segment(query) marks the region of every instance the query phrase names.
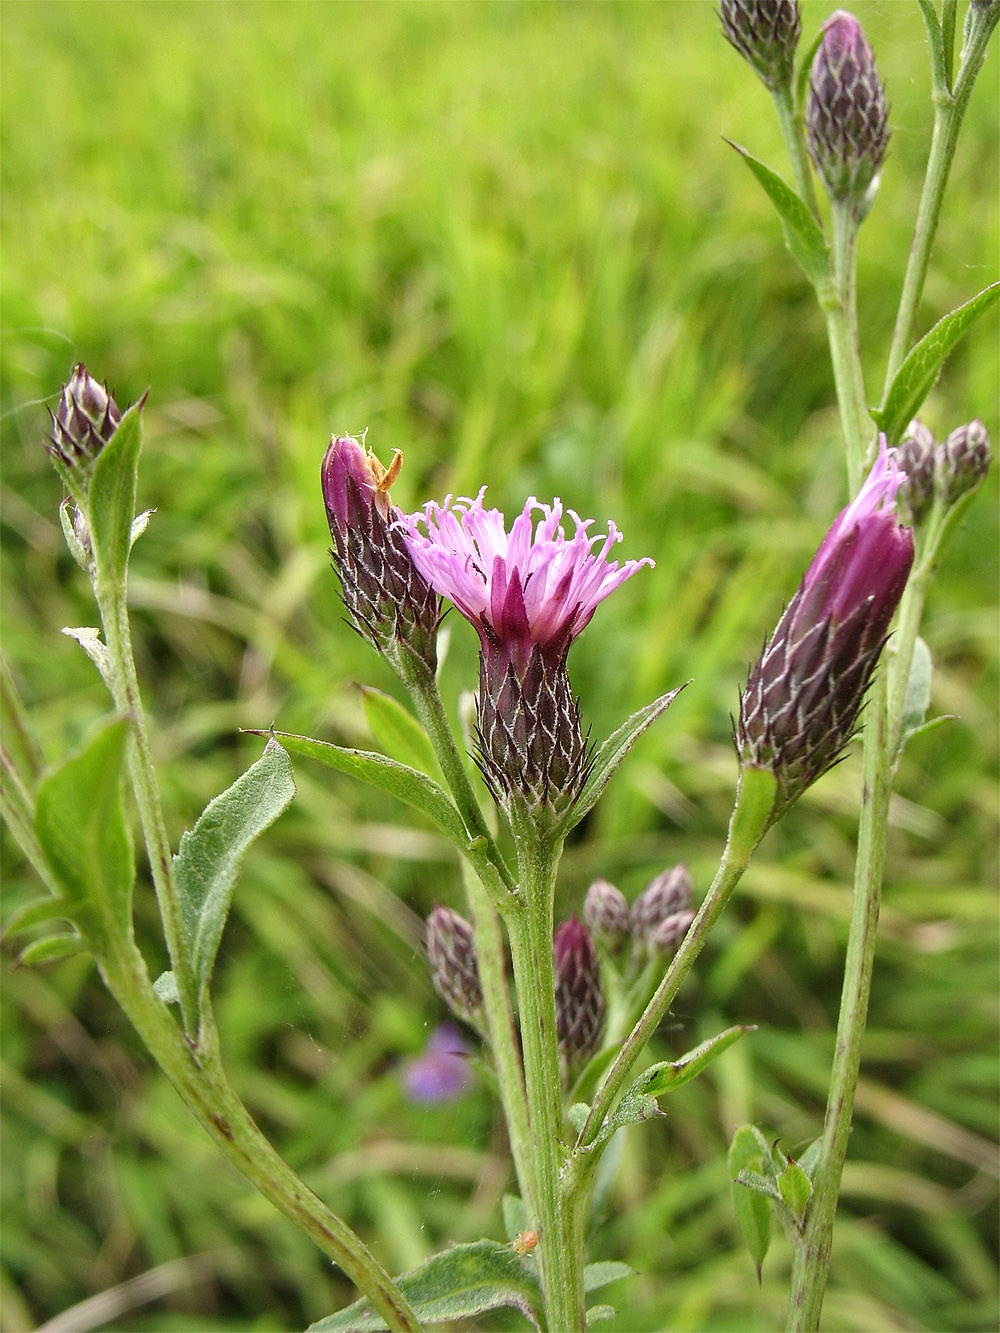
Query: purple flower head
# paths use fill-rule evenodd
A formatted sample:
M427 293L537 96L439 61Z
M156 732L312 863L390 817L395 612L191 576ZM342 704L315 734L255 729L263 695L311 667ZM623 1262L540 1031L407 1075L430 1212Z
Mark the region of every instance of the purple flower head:
M558 497L548 506L531 497L507 533L503 512L483 507L484 487L475 499L446 500L443 506L428 502L423 512L401 518L413 562L430 585L453 603L478 631L485 657L500 659L500 675L508 662L522 675L536 645L547 663L563 658L572 640L586 627L599 604L644 564L654 564L649 558L620 565L608 558L612 546L622 538L612 522L605 537L587 535L593 520L581 520L573 510L565 511L576 527L569 537L563 526L564 509Z
M757 663L751 668L734 737L741 764L772 770L778 782L774 819L839 758L855 731L863 700L912 565L914 551L912 531L899 525L894 501L903 476L882 437L877 460L857 497L834 521Z
M870 45L856 17L844 11L838 11L826 22L810 73L810 90L806 120L810 153L831 199L850 201L859 212L863 210L865 196L882 163L888 142L888 109Z
M45 446L53 460L67 469L88 470L118 428L123 416L108 389L92 377L83 363L77 363L73 368L70 379L64 386L55 412L50 412L52 430L51 441Z
M575 916L560 926L555 933L553 947L558 1049L563 1072L567 1075L592 1052L596 1045L603 1024L605 1009L599 966L593 942L587 928Z
M340 580L344 605L356 630L394 663L403 649L433 670L436 665L435 639L439 618L438 599L415 568L395 519L398 513L390 502L389 489L399 472L402 456L397 450L388 468L384 468L374 454L350 436L333 437L323 460L321 476L324 501L333 544L331 555Z
M454 1024L445 1023L438 1026L431 1034L424 1052L404 1065L401 1074L404 1091L409 1100L416 1103L435 1104L454 1100L471 1087L475 1079L469 1064L469 1049Z
M801 30L801 21L796 0L721 0L720 7L723 35L740 52L771 90L789 86L792 77L795 53Z

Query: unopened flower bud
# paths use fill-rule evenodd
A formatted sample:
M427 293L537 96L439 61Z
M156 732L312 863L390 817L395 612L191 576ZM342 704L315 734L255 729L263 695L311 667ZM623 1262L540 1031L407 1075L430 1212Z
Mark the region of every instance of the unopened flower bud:
M792 77L795 53L801 30L801 22L796 0L721 0L720 11L724 36L744 57L771 90L789 86Z
M901 474L901 481L897 495L897 504L902 514L912 523L918 522L928 510L934 496L936 443L929 429L917 419L910 423L895 453L897 464Z
M654 944L654 937L662 930L664 942L679 929L677 918L681 915L690 916L687 910L690 904L693 886L688 867L681 862L653 878L632 905L630 917L630 930L636 949L650 950L670 947L666 944Z
M952 504L962 495L976 488L986 475L991 459L991 450L988 432L982 420L977 419L954 430L938 450L936 475L937 485L946 503Z
M390 503L389 489L399 470L401 455L397 452L390 467L384 469L375 456L351 437L335 437L328 447L322 466L322 488L333 545L331 556L341 582L342 599L355 629L391 658L402 644L433 671L436 666L435 639L440 616L439 599L415 567L398 521L399 513Z
M457 1017L474 1026L479 1027L482 993L472 927L463 917L445 906L435 905L428 919L426 939L433 984L437 992Z
M648 936L648 949L651 954L673 954L684 938L694 920L695 913L688 911L681 911L668 916L657 925Z
M887 450L883 436L877 461L857 497L835 520L756 664L751 668L733 735L741 765L769 770L778 784L770 821L779 817L809 785L836 763L855 732L864 698L912 565L914 550L912 530L898 525L894 499L901 480L895 459Z
M74 366L70 380L63 386L59 403L54 413L50 412L52 427L51 442L45 446L53 458L69 469L89 468L116 430L121 420L121 412L106 388L93 378L81 362Z
M606 879L597 879L591 884L585 899L583 911L584 921L594 940L605 947L612 955L619 952L629 932L629 907L624 895Z
M553 946L558 1051L564 1074L567 1078L578 1065L591 1054L597 1044L603 1022L605 1010L599 967L594 946L587 928L574 916L556 930Z
M809 150L828 193L832 200L850 202L859 211L883 160L889 137L886 100L870 47L858 20L850 14L839 10L827 22L811 68L807 120Z

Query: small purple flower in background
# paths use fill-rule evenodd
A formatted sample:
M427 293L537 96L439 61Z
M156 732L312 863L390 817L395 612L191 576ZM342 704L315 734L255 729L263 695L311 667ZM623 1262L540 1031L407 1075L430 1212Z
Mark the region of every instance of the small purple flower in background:
M899 525L894 500L902 479L894 455L887 451L883 436L877 460L856 499L841 512L823 540L798 589L749 674L733 736L741 765L769 769L776 777L779 786L771 819L776 819L808 786L838 761L855 731L864 698L912 565L914 550L912 531Z
M407 1098L414 1103L436 1104L456 1099L474 1085L475 1077L469 1063L469 1049L454 1024L444 1023L434 1029L422 1054L406 1062L401 1071L401 1080Z
M629 927L634 949L640 954L652 955L673 951L687 932L694 915L689 909L693 890L693 883L687 866L682 863L672 867L653 878L631 906Z
M333 437L322 463L322 489L333 546L331 553L341 584L343 602L355 629L395 664L402 647L433 671L436 666L435 639L440 616L438 600L414 566L402 534L395 521L399 513L391 504L388 491L399 470L402 455L397 451L388 469L383 467L373 453L350 436Z
M549 506L530 498L507 532L503 513L483 507L483 490L476 498L427 504L423 511L400 519L414 565L435 591L451 600L479 634L482 649L478 717L481 765L495 799L506 808L511 798L522 798L532 807L572 804L586 777L588 754L566 669L566 658L573 639L586 627L600 603L651 559L615 563L608 555L620 536L612 523L604 536L589 536L592 520L583 520L556 500ZM570 535L563 525L564 511L575 527Z

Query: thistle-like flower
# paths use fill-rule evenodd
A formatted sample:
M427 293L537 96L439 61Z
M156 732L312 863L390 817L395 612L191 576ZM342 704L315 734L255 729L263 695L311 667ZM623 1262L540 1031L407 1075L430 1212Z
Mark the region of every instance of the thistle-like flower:
M575 916L559 927L555 934L553 948L558 1049L564 1076L568 1077L596 1047L604 1019L605 1007L598 962L594 946L587 928Z
M474 1080L469 1063L469 1049L456 1026L448 1022L438 1025L430 1035L424 1052L407 1062L402 1069L401 1080L408 1099L414 1103L433 1104L452 1101L470 1088Z
M436 633L440 618L439 600L415 567L402 532L397 524L398 512L390 502L389 489L399 470L402 456L397 451L390 466L384 469L375 456L350 436L332 438L322 464L322 488L333 545L331 555L341 583L343 603L356 630L393 661L403 646L432 671L436 668Z
M796 0L721 0L720 12L724 37L743 55L771 91L790 85L795 54L801 31L801 21Z
M910 523L917 523L929 509L934 495L936 459L936 444L931 431L918 420L914 420L909 425L895 452L896 461L901 475L901 481L897 495L897 505Z
M93 378L81 362L74 366L69 381L63 386L59 403L54 413L50 412L52 433L46 447L51 456L67 470L89 469L101 451L110 440L121 421L121 412L106 387Z
M472 927L462 916L446 907L436 903L427 921L426 941L431 970L431 978L436 991L457 1017L475 1027L481 1027L482 993Z
M665 952L674 949L687 930L694 916L689 910L693 887L691 877L686 865L678 864L656 876L633 903L630 914L630 931L635 949L648 953Z
M629 933L629 906L622 892L605 879L597 879L590 885L585 899L583 911L584 922L595 941L613 954L619 953Z
M549 805L557 814L569 807L578 795L588 772L589 754L566 668L566 658L573 639L586 627L600 603L650 559L616 564L607 557L619 534L612 523L605 538L588 536L589 522L566 510L576 527L571 537L564 529L561 501L546 506L531 497L507 533L502 512L483 508L484 489L476 498L427 504L422 512L400 519L414 564L434 590L452 601L479 634L481 647L478 734L481 766L494 797L508 812L513 802L524 801L530 810Z
M808 786L838 761L855 732L864 698L911 568L914 551L912 531L898 524L894 501L901 478L894 456L887 451L883 436L877 460L856 499L842 511L825 536L798 589L749 674L733 735L741 765L770 770L778 781L772 823Z
M870 47L858 20L848 12L837 11L827 22L810 71L810 90L806 120L810 153L831 199L850 203L859 212L864 211L866 195L882 164L889 137L886 100Z
M988 432L982 420L976 419L951 432L946 441L938 449L936 463L936 481L938 489L946 503L952 504L964 494L976 488L986 475L991 461L991 450Z

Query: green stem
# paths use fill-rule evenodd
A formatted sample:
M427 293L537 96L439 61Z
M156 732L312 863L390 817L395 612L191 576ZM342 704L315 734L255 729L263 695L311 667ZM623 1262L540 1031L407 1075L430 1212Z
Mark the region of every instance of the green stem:
M874 963L893 763L888 748L886 677L884 669L877 677L868 705L863 754L864 779L853 900L835 1052L819 1162L801 1241L795 1250L787 1328L797 1333L818 1328L829 1269L834 1220L852 1120Z
M475 945L487 1028L514 1165L522 1198L532 1219L536 1213L534 1167L534 1151L516 1029L504 963L505 947L499 916L487 892L471 867L463 862L463 871L471 910Z
M702 949L712 928L724 909L769 823L774 802L775 784L772 775L763 769L741 769L735 806L730 822L726 846L712 884L691 926L642 1016L631 1031L599 1089L578 1140L574 1157L574 1176L580 1186L596 1164L596 1154L590 1154L592 1164L588 1167L576 1165L588 1150L621 1092L637 1060L661 1021Z
M938 86L934 90L935 113L930 150L888 361L885 384L886 393L912 343L916 316L923 290L931 253L960 130L976 79L987 54L989 40L1000 16L1000 6L994 1L991 5L973 4L969 9L967 38L953 92Z
M125 585L109 578L98 568L94 576L93 586L102 621L108 655L109 681L116 706L129 716L132 742L129 748L129 770L168 950L180 1000L185 1026L189 1034L196 1033L198 1016L197 991L185 943L180 904L173 876L173 859L163 817L159 788L152 757L132 648Z
M780 127L789 157L797 191L815 218L820 216L813 177L803 137L801 116L796 112L791 85L786 85L772 91Z
M107 953L98 961L109 989L147 1047L197 1119L226 1157L262 1194L303 1231L360 1288L391 1329L407 1333L417 1333L422 1327L403 1294L356 1234L296 1175L263 1135L227 1081L219 1056L216 1034L209 1020L197 1048L189 1043L151 987L143 960L130 940L121 938L120 927Z
M868 446L873 432L867 405L860 355L857 312L856 277L856 245L858 229L857 218L849 203L833 201L831 206L832 236L831 252L833 291L823 304L839 409L846 447L849 487L852 496L860 489Z
M574 1210L565 1207L559 1180L564 1157L562 1089L557 1050L553 958L553 907L555 872L562 846L529 831L517 838L521 895L516 910L511 910L508 921L519 1016L535 1169L537 1232L547 1328L556 1333L574 1333L585 1328L582 1239Z

